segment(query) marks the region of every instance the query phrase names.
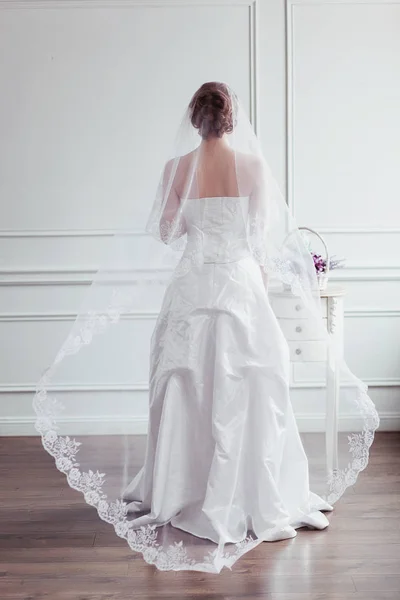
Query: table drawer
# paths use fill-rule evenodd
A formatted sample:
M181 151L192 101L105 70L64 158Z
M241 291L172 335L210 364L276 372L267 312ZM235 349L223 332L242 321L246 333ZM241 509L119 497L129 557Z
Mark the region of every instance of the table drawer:
M314 322L309 319L303 319L299 318L295 319L287 318L279 318L278 321L283 332L287 340L302 340L306 341L321 340L325 339L324 331ZM326 332L327 324L327 319L321 319Z
M299 298L291 296L277 296L271 295L270 299L271 305L277 317L280 318L297 319L307 317L307 312L303 301ZM325 316L327 312L327 301L325 297L321 299L322 314Z
M327 343L323 341L304 341L301 340L297 341L290 341L288 342L290 354L290 360L293 362L317 362L326 360L327 354Z

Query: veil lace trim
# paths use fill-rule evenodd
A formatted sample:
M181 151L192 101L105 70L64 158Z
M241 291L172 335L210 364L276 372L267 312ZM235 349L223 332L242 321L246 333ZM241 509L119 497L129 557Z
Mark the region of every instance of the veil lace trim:
M127 517L127 503L119 499L110 503L103 489L105 474L98 471L81 471L79 463L79 450L81 443L69 436L59 435L57 422L59 414L63 409L62 403L49 393L51 374L51 367L41 379L38 384L34 400L34 407L37 415L35 427L41 436L43 447L54 458L57 469L65 474L70 487L82 493L86 503L96 508L101 519L113 525L116 533L120 537L126 539L132 550L142 553L144 559L147 563L155 565L161 570L207 570L218 572L222 567L231 565L242 555L260 542L250 536L236 544L231 544L234 548L218 557L218 550L209 552L206 562L198 563L189 557L187 551L182 542L177 542L164 549L158 542L158 532L154 525L143 526L139 529L134 529ZM369 450L374 438L374 432L380 423L376 409L368 399L366 386L358 390L357 403L364 417L364 426L362 431L348 436L348 441L351 459L346 468L334 471L329 481L329 494L323 498L329 503L334 503L344 492L347 488L355 483L359 474L368 464ZM69 336L57 356L55 364L59 363L67 354L74 354L92 341L93 336L104 333L108 327L118 322L123 312L129 308L129 295L123 296L116 289L113 294L113 301L105 313L88 313L81 325L79 332ZM274 262L272 266L283 282L292 286L292 290L295 295L299 288L299 283L288 264Z

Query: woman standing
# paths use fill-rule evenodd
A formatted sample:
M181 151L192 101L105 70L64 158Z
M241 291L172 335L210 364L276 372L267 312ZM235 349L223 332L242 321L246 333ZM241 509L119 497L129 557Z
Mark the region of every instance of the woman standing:
M322 511L328 511L366 465L378 417L364 385L351 374L340 355L326 364L326 373L341 372L339 415L353 413L354 430L339 432L339 465L333 472L326 460L324 431L303 445L295 420L289 389L289 347L275 315L279 303L295 297L305 323L320 340L321 363L326 360L329 337L322 323L317 280L310 254L305 246L263 158L256 137L235 95L225 84L213 82L202 85L192 98L180 129L172 159L166 163L147 228L165 250L151 253L158 274L165 274L176 257L151 339L150 354L149 416L146 442L128 426L121 448L116 452L116 438L83 439L81 445L54 432L57 416L49 391L57 368L83 369L83 357L73 359L82 348L93 365L121 364L129 358L129 369L135 370L128 345L136 340L127 325L140 300L139 286L147 289L156 276L139 280L133 258L132 236L128 231L116 235L118 251L95 282L86 306L53 365L40 383L35 402L44 443L70 481L132 547L161 569L190 569L218 572L260 542L293 538L300 527L324 529L329 523ZM318 395L322 411L327 409L326 380L312 391ZM137 406L125 404L134 416ZM287 298L280 292L284 283ZM114 404L122 396L115 393Z

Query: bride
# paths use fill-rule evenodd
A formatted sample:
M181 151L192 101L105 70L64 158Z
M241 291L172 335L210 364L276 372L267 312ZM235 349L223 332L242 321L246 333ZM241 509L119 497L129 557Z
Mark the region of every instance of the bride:
M256 137L235 95L226 84L204 83L191 99L172 158L166 164L146 230L161 243L152 256L162 274L174 267L150 341L149 421L142 467L137 471L140 454L138 436L129 431L123 435L123 454L114 451L110 436L82 437L82 443L56 433L57 411L50 393L57 366L93 345L92 340L104 338L90 359L105 365L125 360L127 346L111 332L116 328L127 332L127 319L121 318L136 307L138 296L128 232L120 235L119 246L128 244L124 263L107 267L94 283L88 304L53 364L39 384L35 404L44 445L56 459L58 468L66 473L70 485L83 492L86 499L144 559L162 569L190 569L218 572L262 541L275 541L295 537L299 528L325 529L329 524L325 514L366 465L378 417L364 386L348 369L340 355L327 362L327 347L331 342L321 319L318 286L311 256L289 214L260 151ZM333 372L341 374L338 417L352 412L354 427L338 431L339 462L334 470L328 465L324 431L303 444L296 424L289 386L289 344L278 322L279 306L294 299L301 312L302 321L320 342L321 362L326 362L326 378ZM321 409L327 411L327 379L309 391L320 400ZM121 472L116 475L110 455L121 464ZM93 299L100 291L102 307Z
M172 281L166 292L162 309L153 336L151 353L149 434L145 466L125 492L129 512L147 511L136 523L168 523L196 535L217 542L223 536L225 542L241 542L250 530L260 539L268 541L295 537L295 527L308 526L322 529L328 526L328 520L318 509L331 510L329 505L309 491L307 459L298 432L289 396L288 347L268 300L267 275L253 255L247 232L249 214L256 220L263 211L260 187L262 164L251 155L236 153L229 145L226 134L233 133L234 112L229 91L222 83L206 83L195 94L190 104L191 123L199 132L202 141L195 151L180 158L172 176L173 162L167 165L164 181L165 204L160 221L160 235L165 243L186 232L187 244L182 259L183 265L194 254L202 259ZM241 178L239 191L238 171Z

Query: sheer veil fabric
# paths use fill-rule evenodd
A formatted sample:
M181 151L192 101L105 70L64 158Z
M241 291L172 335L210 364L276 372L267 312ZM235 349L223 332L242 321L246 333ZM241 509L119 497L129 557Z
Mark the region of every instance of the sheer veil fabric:
M217 573L263 541L273 540L276 532L302 518L303 514L335 503L365 467L379 418L365 386L350 370L329 335L322 319L319 289L312 258L263 157L260 146L242 106L228 86L223 86L223 119L215 122L200 98L196 116L192 102L182 120L171 155L166 161L145 232L134 231L130 222L112 237L106 265L97 273L74 324L55 359L39 380L34 400L36 427L44 444L71 487L83 493L85 499L145 561L163 570L194 570ZM290 401L288 344L276 318L293 298L301 309L302 323L318 342L321 377L310 386L310 395L317 401L322 424L330 409L329 381L337 381L338 461L332 464L326 430L298 435ZM150 314L147 307L154 297L159 301L156 315ZM150 354L150 388L143 384Z

